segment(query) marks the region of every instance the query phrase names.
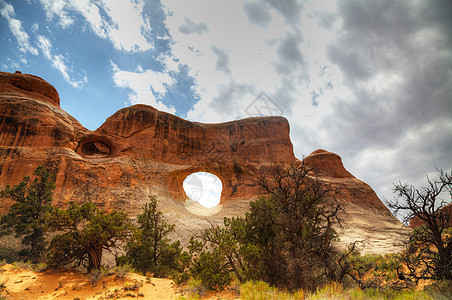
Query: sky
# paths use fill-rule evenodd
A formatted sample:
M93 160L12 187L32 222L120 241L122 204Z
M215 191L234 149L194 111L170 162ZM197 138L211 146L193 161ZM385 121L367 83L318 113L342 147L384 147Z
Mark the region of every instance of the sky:
M189 198L195 202L197 202L203 206L208 208L212 208L216 206L220 203L221 198L222 186L221 180L215 175L207 172L198 172L190 174L186 177L183 183L183 188L186 194Z
M393 199L393 183L400 181L420 187L425 186L427 174L434 178L438 168L451 172L452 165L452 0L390 0L292 1L288 0L246 1L218 1L78 0L0 0L0 70L10 72L18 70L44 78L58 90L62 108L77 119L88 129L95 130L112 114L123 107L143 103L192 121L214 123L261 115L282 115L289 120L295 155L300 159L317 149L324 149L340 155L347 170L370 185L383 201Z

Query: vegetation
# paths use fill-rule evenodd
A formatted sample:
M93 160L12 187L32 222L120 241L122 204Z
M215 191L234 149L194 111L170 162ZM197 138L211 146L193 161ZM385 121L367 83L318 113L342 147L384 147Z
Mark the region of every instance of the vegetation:
M407 284L404 280L399 278L399 269L402 267L399 255L395 254L379 255L366 255L354 254L347 257L347 265L346 273L360 289L365 290L371 289L375 290L386 289L395 289L406 288ZM344 286L350 286L349 282L344 281Z
M451 226L452 222L452 209L446 209L447 202L442 199L442 193L446 193L452 196L452 175L439 170L439 177L435 180L431 180L427 176L428 186L418 189L411 185L399 183L395 185L395 192L399 199L387 203L390 208L396 213L403 213L404 222L407 224L413 219L417 219L421 221L423 225L415 229L411 235L407 244L407 251L402 256L409 272L403 275L414 281L422 279L452 280L452 240L450 236L444 233L447 228Z
M302 289L299 290L293 293L286 292L270 286L267 282L261 281L249 281L241 285L241 291L240 295L242 300L255 300L278 299L304 299L304 293Z
M190 269L190 273L193 278L200 281L205 288L209 290L220 290L231 283L232 279L229 267L225 261L220 248L215 248L212 250L206 250L201 243L193 239L191 239L189 248L192 258Z
M119 247L121 242L125 242L130 236L134 227L131 221L124 212L113 211L109 213L102 211L92 203L88 202L80 205L75 203L65 210L54 208L50 222L50 226L55 229L63 232L52 239L50 246L50 254L49 261L52 266L61 266L71 264L80 265L88 263L87 268L88 272L100 269L103 250L110 251Z
M157 206L158 202L156 196L151 196L149 202L143 205L143 213L138 216L138 227L133 236L128 243L126 249L127 249L126 256L119 259L120 263L129 262L132 267L144 274L150 272L157 276L168 276L172 271L183 272L184 266L182 263L182 247L179 241L171 243L168 236L174 229L174 225L170 224L165 220L162 212L158 210Z
M21 259L20 255L20 251L14 248L13 248L6 246L0 246L0 261L3 261L10 264L14 262L18 261Z
M269 173L259 178L258 183L268 195L250 203L250 211L242 218L224 218L224 226L212 224L199 238L193 238L189 247L193 257L191 271L192 276L202 281L210 289L217 289L231 281L232 273L239 281L252 280L262 280L272 285L291 290L303 289L312 290L323 283L335 278L337 265L335 261L337 253L332 246L335 235L332 225L339 222L338 216L339 206L324 201L324 195L329 191L322 183L309 175L314 172L303 166L297 168L293 166L287 169L275 165Z
M303 165L297 168L293 166L287 169L280 167L273 167L269 173L259 178L258 183L268 195L259 199L250 206L250 211L245 218L245 233L243 243L247 249L245 257L252 270L253 279L261 279L271 284L291 290L303 289L310 290L335 277L334 262L337 253L331 244L336 236L332 226L339 222L338 214L340 207L333 203L326 203L324 197L330 190L328 186L311 176L316 174Z
M52 193L55 188L55 184L53 180L53 175L48 172L45 166L40 166L32 173L35 177L32 181L30 177L24 177L21 183L12 187L8 186L0 192L1 196L12 201L13 203L9 210L8 214L4 215L0 220L0 236L14 232L17 237L22 237L22 243L25 247L20 254L21 258L30 260L34 263L41 261L46 247L45 236L48 229L46 220L51 211L52 199Z
M359 255L354 242L346 252L339 252L332 246L337 237L332 225L340 225L339 213L340 207L331 200L325 202L325 195L331 191L329 186L315 178L315 172L302 166L274 167L256 181L266 194L250 204L250 208L244 217L224 218L222 225L210 222L210 227L191 239L186 253L179 241L172 242L169 237L175 226L166 221L158 206L158 199L152 195L137 219L138 226L134 226L125 213L115 211L107 212L99 209L93 203L73 204L67 209L59 209L52 206L53 177L42 165L35 170L33 180L26 176L20 184L1 191L1 195L10 199L13 203L8 213L0 219L1 235L14 233L21 238L26 251L19 252L6 246L0 247L0 265L20 259L31 261L14 263L12 268L30 268L43 271L47 263L51 266L87 266L91 283L96 284L102 277L101 262L103 252L123 248L125 255L117 258L117 266L112 272L121 279L133 268L141 273L157 276L171 276L178 283L188 282L187 290L196 300L212 291L235 290L244 299L446 299L452 297L452 276L451 209L443 209L448 204L440 197L443 192L452 193L452 175L441 171L437 180L428 180L428 186L419 190L409 185L396 184L395 189L400 199L387 204L396 212L403 212L405 224L416 217L423 224L413 231L407 243L407 251L400 255ZM433 279L432 284L421 291L413 289L418 280ZM137 283L125 282L124 291L140 292ZM50 229L57 233L46 249L45 238Z

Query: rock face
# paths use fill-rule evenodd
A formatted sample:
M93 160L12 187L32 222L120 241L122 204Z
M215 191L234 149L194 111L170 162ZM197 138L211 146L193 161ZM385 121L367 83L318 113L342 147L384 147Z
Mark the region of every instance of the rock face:
M448 227L452 227L452 203L449 203L441 208L439 211L439 215L443 216L445 220L449 220L450 221L446 224L446 228ZM422 219L418 217L413 217L409 222L409 227L413 229L420 226L424 225L426 222L422 220Z
M54 203L63 207L71 202L92 201L102 208L123 210L133 216L141 212L141 207L151 194L156 195L160 202L161 208L180 231L189 234L208 225L204 216L197 215L186 205L197 206L186 197L182 187L183 180L191 173L201 171L213 173L221 179L223 186L221 205L211 212L210 221L221 222L224 216L242 215L247 209L250 200L255 200L260 192L254 182L255 178L274 164L288 165L301 163L294 155L289 133L289 123L284 117L261 117L216 124L202 124L188 121L145 105L137 105L120 110L106 120L102 126L93 132L88 130L59 107L60 99L55 88L42 79L32 75L0 72L0 188L19 183L23 177L31 174L38 165L43 164L55 175L57 188L54 194ZM399 228L401 224L390 213L367 184L357 179L345 169L339 156L323 150L317 150L304 159L305 164L320 171L321 179L338 188L334 197L347 209L345 214L352 224L359 219L363 224L354 226L379 228L370 222L378 221L388 227ZM0 213L5 213L9 204L3 198ZM366 215L361 220L355 216Z

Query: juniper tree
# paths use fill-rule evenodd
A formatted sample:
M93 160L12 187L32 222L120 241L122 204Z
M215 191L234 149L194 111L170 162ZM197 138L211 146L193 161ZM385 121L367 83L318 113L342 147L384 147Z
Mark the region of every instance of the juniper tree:
M213 281L203 274L212 274L211 270L216 270L219 277L215 283L227 282L232 273L240 280L263 280L273 285L292 290L300 288L313 290L324 282L337 279L339 270L337 264L338 254L332 243L336 236L333 225L339 223L339 206L332 201L327 202L325 196L330 190L327 184L316 178L314 171L302 165L286 167L275 166L267 173L257 179L257 184L264 190L265 195L250 203L250 209L244 217L224 218L224 227L213 224L198 237L191 240L191 247L195 256L192 274L209 284Z
M42 260L46 245L45 238L48 229L47 220L52 208L52 197L55 186L53 175L42 165L37 167L33 173L34 177L33 181L29 176L23 178L22 182L13 187L7 186L1 192L1 196L13 202L8 213L0 219L0 235L15 233L16 237L22 237L22 243L26 248L21 252L25 258L35 263Z
M183 271L183 266L180 260L180 256L182 252L182 247L178 241L172 243L168 236L174 229L175 225L168 223L165 219L163 214L158 208L158 202L156 196L151 196L148 203L143 204L143 213L137 216L138 228L126 246L127 252L124 259L132 265L136 269L144 273L151 272L158 276L162 276L166 275L172 270L179 271Z
M61 266L70 264L74 264L75 266L86 265L88 272L94 269L100 269L103 251L111 251L118 248L122 243L126 242L131 235L134 227L131 221L125 213L121 212L113 211L109 213L96 207L92 202L81 204L73 204L66 210L55 209L50 220L50 226L61 233L53 238L50 245L50 264L54 266Z

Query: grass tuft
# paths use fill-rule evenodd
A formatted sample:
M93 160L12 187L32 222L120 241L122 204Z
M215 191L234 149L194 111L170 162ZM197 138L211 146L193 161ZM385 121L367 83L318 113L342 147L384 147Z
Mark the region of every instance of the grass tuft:
M277 288L269 286L269 284L263 281L250 281L242 284L241 289L240 298L247 300L261 300L280 299L284 300L295 299L304 299L304 291L301 289L295 293L291 293L284 291L278 290Z

